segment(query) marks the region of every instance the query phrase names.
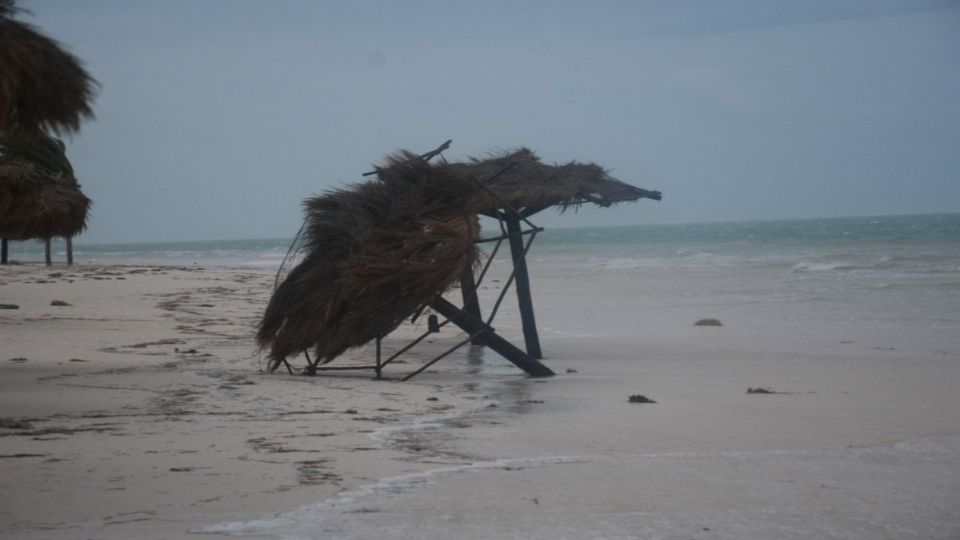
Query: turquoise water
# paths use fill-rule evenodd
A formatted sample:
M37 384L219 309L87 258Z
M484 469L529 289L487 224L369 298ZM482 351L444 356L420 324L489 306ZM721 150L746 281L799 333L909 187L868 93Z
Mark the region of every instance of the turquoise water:
M549 229L538 235L530 256L547 258L572 256L632 258L644 266L691 264L749 265L785 263L799 255L810 259L811 267L816 267L818 258L833 257L839 260L823 264L908 264L919 270L926 265L931 270L956 270L960 265L960 214L932 214L928 215L859 217L797 220ZM188 265L278 267L287 251L292 238L108 244L87 244L81 236L74 245L77 262ZM13 260L34 261L43 259L43 244L32 242L15 242L10 245ZM54 249L55 257L62 261L65 256L63 242L57 242ZM485 232L495 234L489 226Z
M79 263L111 263L173 265L278 267L286 253L292 239L288 238L273 239L212 240L200 241L94 244L83 243L82 239L74 242L75 260ZM11 259L22 261L43 261L43 244L38 242L13 242L11 246ZM53 254L55 261L65 261L65 245L61 239L54 243Z
M635 243L639 240L646 244L713 244L763 247L771 245L782 246L793 246L813 243L838 246L867 243L902 244L919 243L949 243L960 244L960 214L929 214L927 215L859 217L772 221L751 221L739 222L607 227L565 228L545 231L541 238L546 244L620 244Z
M547 260L580 257L596 263L605 261L605 268L623 270L636 268L703 269L732 268L744 270L755 268L780 268L795 272L836 272L935 273L956 275L960 268L960 214L935 214L931 215L842 218L778 221L615 227L547 230L540 235L531 256Z

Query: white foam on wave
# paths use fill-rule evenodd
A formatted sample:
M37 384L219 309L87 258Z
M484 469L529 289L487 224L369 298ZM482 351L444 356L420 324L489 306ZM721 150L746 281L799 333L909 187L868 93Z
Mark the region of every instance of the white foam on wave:
M223 523L191 530L192 534L221 534L231 536L275 535L286 540L292 540L325 537L317 534L338 531L341 525L337 522L349 522L352 514L365 512L364 505L402 496L441 477L457 474L493 470L512 470L558 464L579 463L592 458L579 456L548 456L541 457L500 459L432 469L426 471L395 476L349 490L332 499L266 518L244 521Z
M500 459L397 476L349 491L336 498L269 518L220 524L191 532L234 536L267 535L287 540L330 538L519 538L562 540L587 537L668 539L694 537L713 528L709 537L747 539L785 538L811 540L818 538L954 538L960 524L955 512L958 475L952 466L960 456L960 438L952 436L903 440L887 447L741 450L593 456L571 456ZM468 506L472 496L485 497L479 490L496 486L486 474L504 471L525 476L507 485L519 490L474 508ZM547 506L515 507L526 483L538 484L538 490L575 489L571 497L556 497ZM552 471L544 466L577 464ZM636 506L624 503L624 499L636 500ZM731 489L730 496L716 496ZM435 490L421 490L431 484Z
M403 441L409 439L412 434L442 430L450 422L466 418L485 412L484 408L476 408L472 409L460 410L455 409L450 413L420 419L408 424L393 426L386 426L376 429L368 434L371 439L385 448L395 448L402 445Z
M606 262L604 267L608 270L629 270L643 267L644 263L642 260L634 258L625 257L623 258L615 258Z
M804 259L792 266L791 272L797 273L856 272L871 272L896 276L940 274L954 272L960 267L956 267L956 256L950 254L928 253L919 253L891 255L873 253L875 254L840 254Z
M835 272L868 271L901 269L907 270L910 262L897 257L884 255L872 257L868 259L851 255L835 258L826 258L822 260L802 260L793 266L791 271L795 273L808 272Z
M821 262L801 261L794 266L791 271L796 273L805 272L826 272L852 270L858 268L855 266L850 264L839 262Z
M656 255L640 257L624 256L602 257L593 257L588 260L588 265L594 268L599 268L605 271L627 271L641 269L690 269L694 270L724 268L761 268L785 266L789 263L790 259L784 256L767 254L731 254L713 253L701 251L679 250L677 252L664 255Z

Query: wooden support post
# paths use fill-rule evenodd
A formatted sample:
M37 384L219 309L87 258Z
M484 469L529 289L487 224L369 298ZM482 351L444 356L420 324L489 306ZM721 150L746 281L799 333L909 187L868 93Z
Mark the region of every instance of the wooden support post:
M52 238L47 238L44 240L45 244L45 263L48 267L52 265Z
M506 216L505 220L506 224L515 272L516 289L524 337L527 353L535 359L542 359L543 357L539 341L530 288L530 282L525 259L524 246L519 219L514 216Z
M476 289L476 284L472 267L468 264L462 274L460 282L464 308L464 312L478 320L482 320L482 316ZM471 345L483 345L480 341L475 339L471 341Z
M8 239L4 238L0 240L0 264L4 264L4 265L8 264L9 246Z
M72 266L74 262L73 252L72 237L70 236L65 237L66 244L67 264Z
M533 377L545 377L555 375L550 369L497 334L482 321L473 317L461 310L448 301L441 297L437 297L430 306L441 315L447 318L454 324L489 347Z
M377 379L381 379L382 375L382 336L377 335L376 340L376 360L375 373Z

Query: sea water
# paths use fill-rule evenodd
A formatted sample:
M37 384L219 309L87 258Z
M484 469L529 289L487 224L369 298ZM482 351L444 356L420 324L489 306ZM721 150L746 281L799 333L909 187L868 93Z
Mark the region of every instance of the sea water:
M904 273L917 274L951 273L960 268L960 214L930 214L926 215L859 217L774 221L571 228L553 228L541 233L531 251L531 257L546 261L568 257L607 270L656 269L777 268L785 266L795 273L831 272L856 276ZM278 267L287 253L293 238L132 243L86 243L81 235L74 243L75 258L78 262L220 266ZM29 242L10 242L13 260L34 261L43 259L42 243ZM63 240L54 242L54 257L65 257ZM495 227L488 223L483 233L495 235Z
M183 267L199 266L210 267L246 267L277 268L283 260L291 243L291 238L224 240L127 243L85 243L81 237L74 241L74 257L77 264L89 264L161 265ZM44 249L42 241L10 242L10 257L12 261L32 262L43 261ZM52 256L55 264L66 260L65 242L57 238L53 243Z
M531 252L533 272L569 282L566 295L548 295L558 312L570 310L594 294L626 296L635 300L615 302L591 321L580 320L576 326L564 325L564 332L588 329L609 334L636 335L638 318L651 325L677 325L682 322L671 317L713 317L726 314L734 324L739 317L765 331L773 324L795 328L794 335L805 338L822 331L832 335L842 330L844 321L878 321L871 329L894 334L899 326L917 327L922 333L935 327L948 336L960 319L960 214L845 218L706 224L547 230Z

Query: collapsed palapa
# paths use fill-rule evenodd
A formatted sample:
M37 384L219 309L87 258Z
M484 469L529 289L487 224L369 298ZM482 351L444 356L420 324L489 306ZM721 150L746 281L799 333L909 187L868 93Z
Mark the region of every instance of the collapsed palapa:
M276 369L288 357L310 351L323 364L348 350L387 334L406 319L419 312L460 280L465 269L477 265L479 254L475 241L480 237L478 214L493 215L498 211L524 210L528 213L551 206L577 205L587 202L603 205L646 198L660 199L660 193L636 188L611 177L599 166L592 164L545 165L528 149L461 163L432 163L408 151L390 157L385 165L376 169L376 179L305 200L306 219L299 243L295 240L300 261L277 286L260 324L257 339L261 348L269 350L270 370Z

